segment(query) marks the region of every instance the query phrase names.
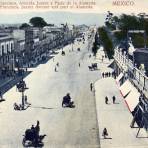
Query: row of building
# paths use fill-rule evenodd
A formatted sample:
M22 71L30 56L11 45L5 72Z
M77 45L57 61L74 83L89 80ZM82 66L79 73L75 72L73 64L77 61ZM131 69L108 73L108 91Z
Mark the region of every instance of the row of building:
M121 92L129 110L132 114L133 115L133 119L131 122L130 126L134 128L135 123L137 123L139 129L137 135L138 136L140 129L141 128L145 128L147 132L148 130L148 78L146 74L147 74L148 67L147 62L148 62L147 55L147 48L144 48L136 49L130 44L129 48L124 47L120 45L115 48L114 61L114 68L115 72L117 75L116 81L119 86L120 92Z
M14 28L1 28L0 31L0 76L9 76L13 75L17 67L17 69L19 69L23 67L28 67L36 65L39 61L46 59L49 54L56 48L59 48L69 43L72 43L76 37L80 35L83 27L71 25L66 24L62 24L59 26L46 26L42 28L33 27L29 27L22 30ZM87 27L85 26L84 26L85 29Z

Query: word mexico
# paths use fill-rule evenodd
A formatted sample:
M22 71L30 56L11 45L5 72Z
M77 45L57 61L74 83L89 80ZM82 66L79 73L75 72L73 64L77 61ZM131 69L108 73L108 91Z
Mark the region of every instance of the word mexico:
M117 6L131 6L135 5L135 2L134 1L126 0L128 1L121 0L123 1L117 0L116 0L112 2L112 5Z

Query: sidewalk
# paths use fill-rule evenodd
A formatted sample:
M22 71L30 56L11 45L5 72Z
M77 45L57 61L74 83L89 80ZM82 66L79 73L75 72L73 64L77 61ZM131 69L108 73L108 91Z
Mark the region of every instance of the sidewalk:
M127 107L122 96L121 95L114 79L112 78L105 78L98 80L95 84L95 92L96 100L97 116L99 129L100 141L101 148L147 148L148 146L148 138L142 138L147 136L147 135L144 129L141 129L139 135L140 138L136 138L136 136L138 129L136 128L130 128L131 120L132 122L132 116ZM103 139L102 134L102 132L105 127L107 128L109 136L107 137L110 139ZM116 97L116 104L112 104L112 96L115 95ZM105 104L105 97L106 95L109 99L109 104Z
M30 75L31 71L29 71L25 72L22 76L18 76L16 73L15 77L12 77L0 78L0 89L3 95L5 93L15 85L23 78L21 77L25 78L29 73Z
M129 111L124 100L124 99L120 93L120 92L115 80L111 77L107 77L109 78L103 78L96 81L94 85L95 89L97 117L99 129L100 144L101 148L148 148L148 140L146 132L144 129L141 129L138 138L136 138L136 135L138 131L138 128L131 128L130 125L132 121L133 117L131 113ZM103 47L100 47L96 56L96 57L95 61L98 62L99 66L100 72L110 72L114 70L108 66L114 61L107 58L104 58L102 62L102 56L105 56L103 49ZM103 128L107 128L108 134L108 139L104 139L102 135ZM105 97L107 96L109 100L109 104L105 104ZM114 105L112 99L113 96L117 97L116 98L116 102Z
M99 67L98 67L101 73L106 72L111 72L114 70L108 66L113 62L113 58L112 60L110 60L107 58L105 58L105 54L102 45L98 50L98 51L96 55L96 58L92 61L98 63ZM104 57L102 61L102 55Z
M63 49L57 49L56 52L48 55L49 56L47 60L43 62L38 62L37 65L36 65L33 67L26 68L29 69L27 70L29 71L22 76L18 76L16 73L15 77L12 77L0 78L0 89L3 95L5 93L15 85L23 78L21 77L25 78L27 76L37 68L37 66L39 67L41 65L49 61L53 58L54 58L56 54L60 53L62 50ZM68 49L66 48L70 45L67 45L63 47L65 48Z

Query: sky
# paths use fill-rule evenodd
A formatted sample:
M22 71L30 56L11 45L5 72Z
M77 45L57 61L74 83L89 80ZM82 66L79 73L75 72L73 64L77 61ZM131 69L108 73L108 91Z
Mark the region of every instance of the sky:
M0 0L0 24L5 23L19 23L28 22L30 18L36 16L40 16L44 18L48 23L53 23L57 24L63 22L68 22L74 24L86 24L91 25L89 24L103 25L104 23L105 14L109 11L120 14L123 13L127 13L129 14L134 13L136 14L142 12L148 13L148 0L4 0ZM36 8L38 2L45 2L39 5L40 6L45 6L39 9ZM17 8L10 9L11 6L17 6ZM30 6L30 7L26 9L25 7L25 9L21 6ZM58 8L54 7L51 7L51 3L52 1L52 6L57 6L58 3ZM71 2L71 4L66 7L64 6L67 6L67 2ZM78 8L76 6L82 6ZM92 5L87 5L88 3ZM24 3L25 1L25 4L21 4ZM14 3L16 4L11 4Z
M88 13L81 13L63 12L52 12L48 11L50 12L30 12L22 14L13 15L5 14L0 14L0 24L8 24L25 23L29 23L29 20L33 17L39 16L40 17L44 18L44 20L48 23L55 24L59 25L57 24L65 23L78 25L82 24L91 25L95 25L100 26L104 25L105 15L106 14L102 14L92 13L94 14Z

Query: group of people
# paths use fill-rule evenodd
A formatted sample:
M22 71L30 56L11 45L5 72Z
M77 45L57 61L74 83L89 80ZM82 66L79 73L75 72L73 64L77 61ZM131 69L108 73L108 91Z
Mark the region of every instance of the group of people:
M113 96L112 99L113 104L115 104L116 98L117 97ZM105 98L105 104L109 104L108 103L109 100L107 96Z
M115 72L114 71L112 72L103 72L102 74L102 78L111 77L115 77Z
M105 140L107 138L108 134L107 128L104 128L102 134L102 135L104 138ZM113 96L112 99L113 104L115 104L116 98L117 97ZM109 100L107 96L105 98L105 104L109 104L108 103Z

